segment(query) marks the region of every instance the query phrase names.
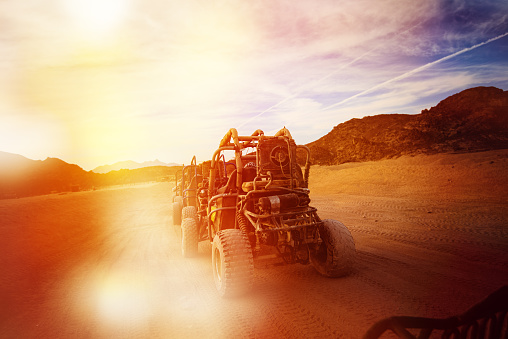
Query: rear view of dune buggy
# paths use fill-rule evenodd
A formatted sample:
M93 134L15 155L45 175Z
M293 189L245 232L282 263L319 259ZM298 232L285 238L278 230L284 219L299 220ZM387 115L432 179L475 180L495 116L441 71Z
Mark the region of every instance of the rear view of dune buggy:
M198 242L206 240L212 242L212 261L215 284L220 295L224 297L243 294L253 285L253 260L263 260L263 249L268 246L276 249L275 253L286 263L312 264L318 272L327 277L339 277L347 275L352 269L356 253L353 239L348 229L338 221L327 219L321 221L316 209L310 205L308 183L310 150L304 146L297 146L288 130L284 128L272 136L265 136L261 129L248 136L239 136L235 129L228 130L210 161L197 165L194 158L189 166L184 167L180 188L180 198L174 204L174 220L181 218L182 240L182 254L189 257L197 253ZM297 149L305 162L303 172L297 161Z

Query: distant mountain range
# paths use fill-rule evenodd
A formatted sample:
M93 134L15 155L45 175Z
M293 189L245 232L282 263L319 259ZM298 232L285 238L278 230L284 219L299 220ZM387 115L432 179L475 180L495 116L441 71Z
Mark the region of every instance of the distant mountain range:
M182 167L156 166L147 167L130 170L126 169L114 170L107 173L95 173L91 171L87 172L77 165L67 163L57 158L48 158L44 160L32 160L20 155L0 151L0 199L64 192L87 190L116 185L121 185L155 181L167 181Z
M311 164L332 165L349 162L372 161L407 155L459 152L473 152L497 149L508 149L508 92L494 87L477 87L462 91L445 99L432 108L423 110L419 115L395 114L370 116L360 119L353 119L335 126L331 132L319 139L307 145L311 151ZM44 161L28 159L20 155L0 151L0 198L18 197L96 188L113 185L169 180L182 167L175 164L168 164L158 161L140 163L129 161L98 167L88 172L79 167L55 158L48 158Z
M107 173L114 170L129 169L137 169L146 167L159 166L166 166L170 167L175 166L179 166L182 164L170 163L165 163L160 161L157 159L154 161L147 161L140 163L133 161L128 160L128 161L117 162L117 163L110 165L105 165L96 167L92 171L95 173Z
M359 119L353 119L335 126L331 132L319 139L307 145L311 151L311 164L332 165L349 162L372 161L408 155L459 152L473 152L508 148L508 92L494 87L477 87L462 91L443 100L434 107L427 109L416 115L402 114L394 114L370 116Z

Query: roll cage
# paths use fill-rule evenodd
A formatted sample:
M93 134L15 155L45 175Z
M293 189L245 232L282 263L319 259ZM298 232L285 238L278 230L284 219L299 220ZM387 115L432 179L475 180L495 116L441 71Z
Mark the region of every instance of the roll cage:
M276 141L282 141L288 144L288 153L280 156L288 156L289 166L283 165L281 160L281 167L289 167L290 171L288 177L293 179L293 170L296 165L296 152L289 149L292 142L295 149L297 148L305 150L306 156L304 182L300 183L300 187L308 187L308 180L310 164L310 151L307 146L300 145L296 146L289 131L285 128L282 129L273 136L265 136L263 131L258 129L250 136L239 136L236 129L231 128L226 134L221 141L218 149L214 152L211 163L210 182L215 184L209 186L209 197L213 196L219 185L215 185L218 171L217 165L220 161L221 157L224 158L222 152L227 151L234 151L235 155L234 164L237 171L236 176L236 184L235 186L237 193L241 193L242 189L244 169L245 162L255 160L256 176L253 181L254 188L255 184L258 180L267 179L272 175L263 170L260 146L263 142ZM242 152L250 148L256 148L255 154L243 154ZM290 188L296 188L292 179L289 183ZM273 157L278 156L275 153Z
M290 133L285 127L272 136L266 136L262 130L256 130L251 136L239 136L236 129L232 128L226 133L212 157L209 176L207 210L208 236L210 240L223 227L238 228L238 219L235 215L239 212L259 231L275 232L302 229L309 226L317 226L320 222L315 208L308 206L308 181L310 165L310 150L305 146L296 145ZM305 165L303 174L297 160L297 148L305 152ZM228 151L234 152L234 158L230 162L232 171L227 172L224 153ZM262 210L257 206L259 198L265 198L262 202L270 206L269 211L266 207ZM213 224L216 219L221 219L218 223ZM311 235L314 243L315 235Z

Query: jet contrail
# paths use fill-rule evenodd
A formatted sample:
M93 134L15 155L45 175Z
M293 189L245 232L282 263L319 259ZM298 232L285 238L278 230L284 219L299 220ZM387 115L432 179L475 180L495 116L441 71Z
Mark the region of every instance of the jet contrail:
M278 106L302 93L306 88L311 88L316 85L328 78L334 75L343 69L350 66L359 60L363 59L366 56L371 53L383 44L379 44L379 45L371 49L354 59L348 63L343 65L337 69L329 73L323 77L315 81L310 85L303 86L293 94L287 97L268 108L254 116L250 118L243 123L237 126L238 128L242 127L248 123L269 111ZM421 25L424 21L412 26L404 31L397 34L401 35L406 33Z
M238 128L242 127L248 123L269 111L278 106L302 93L306 88L310 88L318 84L328 78L332 76L341 70L353 64L357 61L361 59L376 49L374 48L354 59L348 63L343 65L337 69L333 71L321 78L313 82L311 86L307 86L298 90L293 94L287 97L268 108L256 115L247 120L243 123L237 126Z
M419 67L412 70L401 75L386 81L377 85L343 100L339 102L328 106L320 110L321 111L327 110L341 105L358 97L372 92L388 84L411 76L419 72L435 65L441 62L452 58L459 55L470 51L494 41L502 38L508 36L508 32L498 36L490 39L486 41L462 50L442 58Z

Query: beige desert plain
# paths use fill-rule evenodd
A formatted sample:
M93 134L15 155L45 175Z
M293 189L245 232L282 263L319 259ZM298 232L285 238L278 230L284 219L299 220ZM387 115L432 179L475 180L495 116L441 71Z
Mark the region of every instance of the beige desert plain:
M311 265L277 266L278 261L256 262L254 287L248 295L234 299L221 299L216 292L212 275L209 244L200 243L198 258L182 259L180 248L180 229L173 226L170 209L172 183L158 183L92 191L0 200L0 257L0 338L345 338L359 338L378 320L391 315L446 317L460 313L506 283L508 279L508 149L478 153L423 155L374 162L350 163L328 167L312 166L310 180L311 198L321 217L337 219L349 226L355 240L358 256L354 273L346 278L331 279L320 276Z

